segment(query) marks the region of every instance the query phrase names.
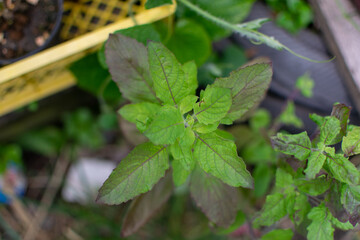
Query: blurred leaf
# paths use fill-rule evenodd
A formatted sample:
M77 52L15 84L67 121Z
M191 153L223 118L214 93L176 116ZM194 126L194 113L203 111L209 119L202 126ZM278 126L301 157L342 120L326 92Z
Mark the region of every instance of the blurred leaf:
M246 220L246 216L242 211L238 211L234 222L230 227L223 229L225 228L221 228L217 231L217 235L218 234L228 235L232 233L242 226L245 222Z
M265 139L260 136L256 136L258 137L248 142L245 146L241 151L241 155L247 163L251 163L255 164L262 163L272 163L276 162L276 154L275 154L273 149L269 143L265 141Z
M172 0L147 0L145 4L145 8L148 9L149 9L161 6L167 4L172 4Z
M99 127L95 119L90 110L86 109L80 109L74 112L69 113L64 116L64 125L67 141L73 141L78 145L90 148L98 148L104 143L104 139L101 132Z
M292 125L298 128L299 128L303 127L303 123L301 119L296 116L295 111L295 105L293 101L289 101L285 109L280 115L277 119L277 121L283 124L288 125Z
M255 225L265 226L269 226L282 218L287 214L287 209L286 198L283 194L277 193L273 193L275 194L267 195L265 204L264 204L261 215L257 218L255 219L254 224Z
M191 194L197 205L205 214L210 220L218 225L223 227L227 227L231 225L234 221L236 217L238 206L238 202L240 201L239 196L238 190L235 188L223 183L222 181L206 173L202 169L198 168L193 172L191 180L190 189Z
M190 19L181 19L177 21L172 35L168 42L166 42L166 46L173 52L180 63L184 63L195 59L197 66L201 66L207 60L210 55L212 50L211 41L207 33L201 25L194 21Z
M311 78L309 74L304 74L297 79L296 84L296 88L300 90L302 95L308 98L311 98L313 95L314 80Z
M106 100L110 102L118 102L121 98L121 94L117 88L115 83L111 81L111 77L107 70L103 69L100 65L97 59L96 53L92 53L81 59L71 64L69 68L70 68L71 72L75 75L78 86L83 89L98 97L102 97Z
M21 168L23 167L22 156L22 150L19 146L14 144L9 144L11 145L6 145L0 146L0 175L2 175L8 166L9 163L12 163L17 165L17 167ZM1 194L1 190L0 188L0 192Z
M264 129L268 128L271 122L271 116L269 112L267 110L263 109L258 109L252 116L249 120L249 123L252 129L252 130L257 131L264 127Z
M122 227L122 235L125 237L132 235L134 233L146 223L159 209L163 204L167 202L171 195L173 190L173 186L170 172L168 172L163 179L162 179L154 186L152 190L139 196L133 200L124 218L124 221Z
M118 128L118 121L117 114L114 112L107 112L109 113L104 113L100 114L97 121L98 121L99 127L103 130L113 130Z
M28 132L20 136L17 141L24 149L32 151L42 155L50 157L54 157L59 154L61 149L65 143L65 137L61 130L55 127L48 126L44 128Z
M110 204L110 205L123 203L135 197L152 189L155 184L165 175L165 171L169 168L167 148L162 146L157 146L148 142L139 145L126 156L113 171L100 189L97 201L101 203Z
M282 240L291 240L294 234L292 229L276 229L269 232L267 233L261 237L261 240L275 240L273 239Z
M272 168L268 166L263 164L258 164L260 165L256 165L253 175L254 179L254 194L256 198L260 198L266 194L269 188L271 182L273 178L274 177Z

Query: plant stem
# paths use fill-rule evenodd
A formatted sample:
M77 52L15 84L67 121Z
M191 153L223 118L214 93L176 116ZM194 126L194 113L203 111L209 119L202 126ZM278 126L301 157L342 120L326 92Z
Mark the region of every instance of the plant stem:
M130 17L134 23L134 25L138 25L138 24L133 12L133 6L137 0L131 0L129 3L128 13Z
M328 60L320 61L314 60L296 53L278 41L272 36L268 36L262 33L255 30L249 26L251 23L244 23L240 25L231 23L213 15L193 4L188 0L177 0L180 2L206 19L207 19L224 28L234 31L247 38L254 43L260 44L264 43L268 46L278 50L285 50L298 57L311 62L320 63L324 63L332 61L335 57Z

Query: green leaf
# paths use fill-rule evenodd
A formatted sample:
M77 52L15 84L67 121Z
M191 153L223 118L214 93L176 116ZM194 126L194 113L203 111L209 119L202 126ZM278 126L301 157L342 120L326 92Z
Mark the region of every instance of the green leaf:
M275 185L276 189L283 189L287 188L292 185L294 184L294 180L291 174L290 174L283 169L281 168L277 168L276 173L276 178Z
M352 215L358 213L360 209L359 210L360 202L360 186L356 186L344 185L341 190L341 203L344 207L348 213Z
M305 170L306 175L308 179L314 179L317 173L319 173L322 168L323 164L325 163L326 157L321 151L315 151L311 153L308 159L308 164L306 169Z
M269 232L267 233L261 237L261 240L275 240L273 239L282 240L291 240L294 234L292 229L276 229Z
M345 222L342 222L337 219L338 218L332 217L331 221L334 226L342 230L350 230L354 228L354 227L349 221Z
M196 95L196 91L198 87L197 74L197 67L194 61L190 61L188 62L187 62L182 66L183 70L185 73L185 81L187 82L189 89L189 94Z
M198 98L197 96L193 95L188 95L180 101L179 106L179 107L181 114L184 114L192 110Z
M173 144L177 138L183 136L185 132L185 127L183 118L179 110L173 106L165 105L159 111L150 125L144 133L145 136L149 138L152 143L157 144Z
M311 240L326 240L333 239L334 228L332 226L332 216L330 212L324 205L325 204L322 204L316 207L315 207L309 212L308 217L312 222L307 228L308 231L307 238Z
M218 179L206 173L202 170L200 168L196 168L192 175L191 179L190 188L191 195L197 205L205 214L210 220L218 225L223 227L227 227L231 225L234 221L236 217L238 208L238 204L240 200L239 195L238 189L233 187L229 186Z
M146 45L149 40L156 41L160 41L160 36L158 32L156 30L153 24L144 24L142 25L136 25L132 27L115 31L114 34L119 34L132 38L136 40L144 45ZM103 68L108 69L108 67L106 63L105 52L105 46L106 42L104 43L100 49L97 54L98 55L98 59ZM89 70L89 68L86 69Z
M145 4L145 8L148 9L154 8L157 7L168 4L172 4L172 0L147 0Z
M312 79L308 73L306 73L298 78L296 82L296 88L299 89L302 95L308 98L311 98L313 95L314 80Z
M279 133L278 132L277 136L271 137L271 141L273 146L275 150L286 154L293 155L298 159L302 161L307 159L311 153L311 143L309 138L306 132L303 132L299 134L292 134L294 135Z
M335 154L331 156L328 153L327 158L327 164L331 172L335 179L339 180L341 182L346 183L352 185L358 185L359 183L360 177L360 173L354 165L346 158L341 154Z
M286 216L287 212L286 199L284 195L279 193L276 193L271 195L267 195L265 205L264 203L263 209L261 215L257 218L255 219L254 223L255 225L268 226L272 225L272 224Z
M78 109L80 110L64 115L64 128L66 136L67 141L71 141L79 146L81 146L93 149L101 147L104 143L104 138L100 129L96 121L96 120L92 114L89 109Z
M326 192L330 187L331 183L331 181L327 181L325 177L323 176L324 177L319 177L315 179L311 180L305 179L296 179L295 183L300 192L313 196L317 196L322 194Z
M184 167L184 163L177 159L174 159L172 162L172 166L173 170L172 174L173 176L173 180L176 187L180 186L185 183L192 170L193 169L186 168Z
M319 141L325 144L326 145L332 145L337 143L338 141L337 137L341 130L340 122L336 117L332 116L330 117L328 116L324 118L324 121L320 128L320 134Z
M190 90L188 83L186 80L187 75L185 73L180 63L178 62L173 53L170 52L165 46L160 43L150 42L148 45L149 56L150 72L152 78L154 82L154 86L157 97L163 101L164 103L177 105L180 101L182 99L188 95Z
M218 129L216 130L215 131L215 132L218 136L227 140L234 141L235 141L235 137L230 133L227 131L219 129Z
M267 192L269 188L271 182L273 178L273 169L268 166L264 164L259 164L261 165L256 165L253 175L254 177L254 193L255 197L259 198L265 195Z
M285 109L280 115L277 119L277 121L283 124L288 125L292 125L298 128L299 128L303 127L303 123L301 119L296 116L295 111L295 106L293 101L289 101Z
M163 204L167 202L171 195L174 187L173 186L171 178L171 174L168 174L155 185L152 190L139 196L133 200L124 218L122 226L122 236L126 237L131 235L139 229L160 209Z
M193 131L189 128L186 128L183 136L177 139L176 140L174 144L170 146L170 148L173 158L180 161L183 165L184 168L188 170L192 170L194 168L195 164L195 163L192 151L193 144L195 140L195 136Z
M92 53L72 63L69 68L76 78L77 86L86 91L92 94L97 97L103 98L109 102L115 102L121 100L121 94L119 90L116 86L115 82L111 81L111 77L108 71L102 68L99 63L96 54Z
M242 157L246 160L247 163L260 164L265 162L270 163L275 163L277 158L275 153L273 149L269 143L262 136L258 135L255 134L253 139L250 140L245 146L242 150L241 153Z
M207 87L199 103L194 106L194 113L199 122L205 124L212 124L219 121L224 118L231 106L231 91L225 88L211 87Z
M119 204L127 201L135 197L152 189L155 184L164 176L165 172L169 167L168 158L168 154L166 148L162 146L157 146L148 142L138 146L124 158L114 170L105 182L99 191L97 201L107 204Z
M266 60L263 62L245 66L238 69L232 72L229 77L223 78L219 78L215 80L214 85L216 87L228 88L231 89L232 101L232 105L226 117L226 119L233 121L237 120L244 116L249 110L258 105L265 95L268 88L270 84L272 76L272 68L270 63Z
M155 102L157 101L155 93L152 89L153 82L150 76L148 59L147 50L143 44L131 38L118 34L111 34L107 42L105 47L106 61L113 80L115 81L124 97L135 103L143 101Z
M309 204L307 196L304 194L300 194L296 197L295 201L294 208L295 217L294 215L294 220L297 225L300 225L307 215L312 208L313 207Z
M35 152L42 155L49 157L55 157L59 154L61 149L66 141L65 137L61 130L54 127L50 126L44 128L32 131L27 132L23 134L17 139L17 143L24 149Z
M358 154L360 154L360 127L355 126L351 131L350 130L347 134L343 139L342 144L342 149L344 153L346 156L350 156Z
M248 188L253 188L253 180L250 174L246 169L246 167L243 161L237 154L236 146L234 142L223 138L219 136L215 132L211 133L205 134L198 136L198 137L194 147L194 156L195 160L199 162L200 167L205 171L220 179L231 186L238 187L240 186Z
M255 114L249 119L249 123L250 125L252 130L257 131L258 131L263 128L265 128L265 129L270 125L271 121L271 117L270 113L266 110L264 109L260 109L255 112Z
M193 125L193 130L199 133L209 133L214 131L217 130L218 126L219 126L219 122L217 122L217 123L205 125L206 124L196 123L195 123L194 127Z
M202 26L196 22L190 19L181 19L177 21L171 37L166 45L176 56L180 63L184 63L193 60L195 61L197 66L201 66L209 57L211 53L212 49L211 40L208 35L208 34Z
M140 102L142 103L128 104L124 106L119 110L119 114L125 119L130 122L135 123L137 123L137 121L142 121L142 122L146 121L147 118L153 118L155 117L157 112L160 110L161 106L153 103L147 102Z

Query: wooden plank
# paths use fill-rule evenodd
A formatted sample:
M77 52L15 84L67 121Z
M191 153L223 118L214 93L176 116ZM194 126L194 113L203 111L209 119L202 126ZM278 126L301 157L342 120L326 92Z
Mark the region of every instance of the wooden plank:
M310 0L315 11L316 22L323 32L331 50L332 50L336 57L336 62L344 79L344 81L358 111L360 113L360 16L350 1L351 0Z

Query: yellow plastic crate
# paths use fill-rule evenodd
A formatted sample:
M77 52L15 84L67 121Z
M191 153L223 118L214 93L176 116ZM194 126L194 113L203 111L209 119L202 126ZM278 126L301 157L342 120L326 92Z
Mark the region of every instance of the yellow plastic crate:
M108 21L115 21L114 23L92 30L97 26L90 24L85 24L85 21L91 21L92 17L84 20L76 16L76 11L81 14L81 10L71 6L74 19L82 20L83 24L79 24L79 31L74 35L88 32L65 42L45 50L32 56L4 67L0 68L0 116L10 112L35 101L75 85L76 79L68 69L67 66L91 52L96 51L107 38L109 34L117 30L134 26L134 21L128 17L127 11L128 1L120 0L115 0L122 6L114 5L110 6L114 9L117 8L122 8L123 14L118 14L118 16L113 16L107 11L94 11L89 14L98 18L97 22L103 25L108 23ZM140 4L134 7L135 17L137 24L144 24L156 21L164 18L174 13L176 5L167 5L153 9L145 10L144 5L145 0L142 0ZM102 4L98 1L90 1L97 5ZM67 25L65 21L64 28L69 27L72 23ZM69 29L65 29L65 31L59 34L66 34ZM69 34L66 38L74 37ZM68 6L64 5L65 11ZM108 3L111 1L104 1Z

